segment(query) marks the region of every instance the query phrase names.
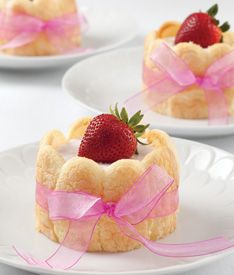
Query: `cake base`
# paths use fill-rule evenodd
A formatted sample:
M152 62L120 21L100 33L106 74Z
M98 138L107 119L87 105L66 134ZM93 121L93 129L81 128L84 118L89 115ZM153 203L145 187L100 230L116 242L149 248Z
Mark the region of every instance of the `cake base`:
M110 218L106 216L102 216L96 227L90 243L90 245L87 251L90 252L119 252L130 251L141 247L142 245L138 242L129 238L122 233L114 221ZM166 217L152 219L148 219L136 226L137 230L144 236L149 239L155 241L164 238L173 232L176 228L176 215L175 213ZM44 234L51 240L58 243L62 243L64 234L67 230L68 226L68 222L52 222L49 220L48 213L37 204L36 209L37 222L36 227L37 231ZM60 223L59 229L56 230L56 223Z

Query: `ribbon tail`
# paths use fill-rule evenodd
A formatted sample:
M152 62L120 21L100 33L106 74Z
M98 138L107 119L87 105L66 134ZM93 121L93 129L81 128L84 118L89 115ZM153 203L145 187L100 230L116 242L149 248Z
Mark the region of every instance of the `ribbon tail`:
M57 31L51 32L52 31L47 31L47 36L56 49L62 54L85 54L94 52L94 49L92 48L76 47L78 46L72 45L71 41L71 37L68 36L64 30L64 34L63 42L61 42L61 35L59 31L55 32Z
M74 48L66 52L68 54L90 54L94 52L94 49L92 48L88 48L80 47L76 48L78 47Z
M51 30L47 30L47 36L50 41L58 51L62 54L83 54L95 52L93 48L89 48L79 47L74 44L71 40L71 35L69 31L69 27L66 31L65 27L63 28L59 28L57 29L55 28ZM61 41L61 32L63 34L63 38Z
M31 254L27 252L23 251L25 250L20 249L15 246L12 247L14 251L15 251L19 258L23 259L28 265L35 266L39 266L45 268L50 268L50 267L44 260L40 260L35 257Z
M65 270L71 268L78 263L81 258L87 250L93 234L95 228L100 216L94 216L75 221L70 222L69 228L67 233L62 243L58 248L46 261L47 264L53 268L57 268Z
M89 27L89 23L86 17L83 13L80 12L78 15L78 19L80 24L81 30L82 33L84 34L88 32L90 25Z
M71 43L71 37L69 37L66 33L65 29L63 28L51 28L46 31L47 37L50 41L52 45L60 52L58 53L62 54L68 51L69 48ZM61 35L64 38L62 39L61 40Z
M234 243L223 237L219 237L202 241L195 242L182 244L167 244L150 241L145 238L140 234L138 232L133 225L122 219L116 218L115 219L123 233L130 238L140 242L141 243L152 252L160 256L167 257L173 257L171 258L180 257L191 257L208 255L213 253L220 252L227 249L234 247Z
M227 124L228 122L228 107L224 92L220 89L215 89L217 90L205 90L205 95L208 105L208 110L209 124L212 125L223 124Z
M146 88L124 101L124 104L130 113L134 113L140 110L142 110L142 112L146 112L163 102L167 100L169 98L184 90L184 87L183 87L179 85L173 80L165 76L165 78L161 79L150 85Z
M30 265L38 266L44 268L53 268L65 270L71 268L78 263L81 258L87 250L93 234L95 227L99 220L101 215L96 216L86 217L76 221L71 221L67 232L63 241L56 250L51 256L44 260L38 259L38 258L15 247L13 248L16 252L20 258Z
M36 31L35 33L29 32L23 32L18 35L15 36L15 37L5 44L0 46L0 50L11 49L21 47L32 42L36 37L38 34Z

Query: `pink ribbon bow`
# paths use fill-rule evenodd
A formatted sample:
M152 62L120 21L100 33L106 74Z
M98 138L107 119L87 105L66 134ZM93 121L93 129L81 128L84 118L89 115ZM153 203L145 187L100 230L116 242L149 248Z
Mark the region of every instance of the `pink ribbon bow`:
M119 227L124 235L141 243L155 254L168 257L188 257L205 255L233 247L233 243L226 239L221 237L199 242L186 244L166 244L150 241L143 237L136 229L134 225L138 224L148 218L152 218L168 216L176 211L178 207L178 190L168 191L173 183L173 179L169 177L165 171L154 164L141 176L138 179L129 190L117 203L105 202L100 198L85 193L77 192L53 191L40 184L37 184L36 199L38 204L49 212L50 219L54 221L65 220L69 220L69 228L62 243L54 253L45 260L40 260L33 256L18 249L14 248L18 255L25 260L28 264L48 268L68 269L75 265L87 250L95 228L101 216L106 215L113 219Z
M77 48L77 47L71 45L71 39L69 36L76 26L84 26L87 22L84 16L74 13L69 14L46 21L44 21L37 17L31 16L27 14L19 13L15 14L10 11L5 11L0 13L0 39L8 41L6 44L0 46L0 50L16 48L26 45L34 41L41 32L46 33L47 37L60 52L64 52L76 50L82 52L90 49ZM61 37L65 38L61 44Z
M231 52L215 62L208 68L202 77L195 76L186 63L179 57L176 54L169 46L163 43L151 54L151 59L160 71L153 71L144 65L143 81L147 88L143 91L136 94L125 102L127 108L134 112L139 110L146 111L155 106L165 101L169 98L183 91L192 85L196 85L204 89L204 91L208 106L209 118L209 123L214 124L219 123L224 124L228 122L228 108L224 92L224 89L234 87L234 51Z

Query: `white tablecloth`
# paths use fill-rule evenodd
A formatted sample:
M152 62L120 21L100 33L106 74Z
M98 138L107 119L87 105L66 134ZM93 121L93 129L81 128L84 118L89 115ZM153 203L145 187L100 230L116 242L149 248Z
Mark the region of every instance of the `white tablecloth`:
M19 145L39 140L44 133L52 128L57 128L66 131L71 123L80 116L90 115L91 113L78 105L75 100L62 91L60 83L63 75L67 68L36 71L12 71L0 70L0 151ZM80 0L82 5L95 7L95 5L101 5L115 9L124 9L137 19L141 27L139 37L129 44L131 45L142 44L144 34L149 31L160 25L160 23L168 19L182 20L189 12L203 9L205 10L212 5L213 1L205 0L188 1L186 0L126 0ZM185 274L196 275L233 275L234 265L234 256L230 256L218 262L195 271L188 272ZM206 143L234 153L234 136L220 137L197 139L197 141ZM234 25L234 19L233 15L234 3L232 0L215 1L220 3L220 20L227 20ZM21 275L31 274L13 268L0 265L0 275L14 274Z

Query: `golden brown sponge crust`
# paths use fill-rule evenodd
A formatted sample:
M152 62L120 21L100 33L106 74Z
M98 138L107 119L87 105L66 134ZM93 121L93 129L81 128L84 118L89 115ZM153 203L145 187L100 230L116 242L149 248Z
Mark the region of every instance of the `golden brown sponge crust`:
M0 10L8 10L12 13L24 13L41 19L45 21L49 20L66 15L72 13L78 13L77 5L75 0L35 0L31 1L27 0L0 0ZM44 56L60 54L59 48L50 41L47 36L45 32L42 31L36 38L35 40L28 44L24 46L13 49L8 49L3 51L4 53L12 55L27 56ZM69 44L69 46L77 47L81 44L80 28L76 27L69 35L63 38L60 35L59 40L60 46L64 45L65 46ZM6 41L0 41L0 45L8 42Z
M182 58L196 76L203 76L209 66L225 55L234 50L234 32L227 32L223 34L223 43L217 43L205 49L191 42L187 43L180 43L176 45L172 45L171 48L175 51L178 56ZM164 115L180 118L189 119L201 119L208 118L208 105L202 88L196 85L193 85L182 92L170 98L154 108L155 111ZM144 56L144 62L147 67L154 71L159 70L151 60L150 57L152 53L161 43L165 42L169 35L174 37L180 25L176 22L167 22L162 25L158 31L151 32L145 39ZM234 86L233 88L225 89L224 93L227 100L229 113L230 115L234 116ZM146 88L145 84L143 88Z
M154 164L164 168L175 181L171 189L171 191L179 187L179 165L175 147L170 138L166 133L156 130L148 131L145 136L148 142L152 144L153 149L142 161L127 159L117 161L105 168L92 160L81 157L74 157L66 162L56 149L66 143L71 139L82 137L91 118L85 118L76 122L70 129L68 139L61 132L54 130L47 134L41 141L36 164L36 181L53 190L78 191L87 192L100 197L107 202L115 202L119 200L125 192L127 192L137 178L149 167ZM98 223L95 229L88 251L104 251L109 252L128 251L140 247L139 243L123 235L114 221L107 216L103 216ZM174 231L176 227L176 212L166 217L160 218L148 219L136 226L137 230L148 239L155 240L163 238ZM61 242L63 239L68 227L68 221L51 221L46 210L43 209L36 203L36 226L38 231L42 233L55 242Z

